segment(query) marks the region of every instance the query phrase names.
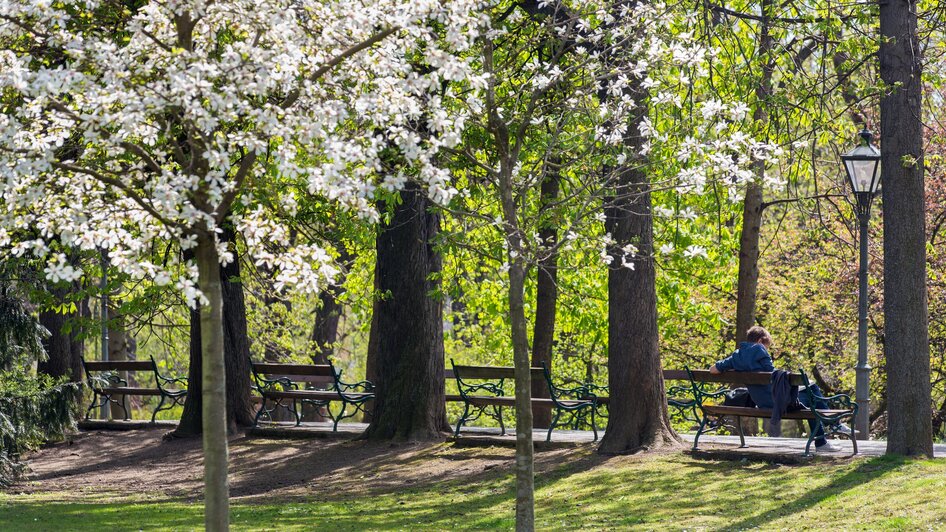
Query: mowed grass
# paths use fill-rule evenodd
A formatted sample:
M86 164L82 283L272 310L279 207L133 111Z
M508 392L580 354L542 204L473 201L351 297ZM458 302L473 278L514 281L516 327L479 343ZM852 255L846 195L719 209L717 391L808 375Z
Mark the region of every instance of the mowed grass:
M536 516L538 529L643 530L793 529L866 530L887 529L946 529L946 460L912 460L890 457L790 466L749 462L707 461L676 453L657 456L602 459L589 455L568 457L560 466L537 477ZM323 493L235 500L230 510L233 530L391 530L512 529L514 500L513 481L507 468L495 468L460 480L416 486L406 485L399 491L373 492L370 488L359 494ZM202 527L202 506L196 501L156 498L140 493L88 491L76 493L0 494L0 531L139 530L193 530Z

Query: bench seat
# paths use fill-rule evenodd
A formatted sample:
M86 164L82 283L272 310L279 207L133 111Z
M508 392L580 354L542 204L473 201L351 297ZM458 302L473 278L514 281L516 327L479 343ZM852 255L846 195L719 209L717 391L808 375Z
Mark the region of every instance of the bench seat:
M165 392L172 395L184 392L186 393L186 390L181 390L167 389L163 391L159 389L134 387L108 387L104 388L92 388L97 392L101 394L112 395L126 395L149 396L160 396Z
M716 415L729 415L741 417L771 418L773 411L770 409L766 409L751 407L743 407L719 405L707 405L702 408L707 414ZM800 419L805 420L812 419L816 419L815 414L809 409L806 409L797 411L784 413L781 417L783 419ZM841 409L818 409L819 413L828 416L842 415L849 411Z
M187 377L172 378L162 375L153 357L148 360L94 361L86 361L84 356L81 360L86 377L87 386L93 392L93 399L85 414L87 420L94 408L101 408L108 404L113 404L123 409L125 420L131 419L126 400L127 396L149 396L160 397L161 401L152 413L151 423L155 422L158 412L182 405L187 395ZM129 386L121 373L150 372L155 387Z

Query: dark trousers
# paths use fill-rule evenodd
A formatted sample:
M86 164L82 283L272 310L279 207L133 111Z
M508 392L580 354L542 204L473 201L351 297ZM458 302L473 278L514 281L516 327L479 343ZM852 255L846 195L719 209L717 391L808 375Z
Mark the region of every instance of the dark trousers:
M826 443L824 429L817 420L808 420L809 428L815 435L815 445L820 447ZM804 390L800 390L799 395L799 402L807 408L811 408L808 395ZM756 401L758 407L763 408L770 409L775 406L770 397L768 401ZM818 397L824 396L817 384L812 384L810 388L814 395ZM818 409L828 409L828 404L822 400L816 400L814 406Z

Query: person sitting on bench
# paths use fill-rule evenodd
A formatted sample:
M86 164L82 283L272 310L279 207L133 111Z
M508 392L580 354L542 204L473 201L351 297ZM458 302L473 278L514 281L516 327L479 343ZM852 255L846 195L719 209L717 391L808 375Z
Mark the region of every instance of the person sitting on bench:
M775 370L773 362L768 350L772 343L772 338L766 329L760 326L753 326L748 330L746 341L739 344L739 348L730 356L717 362L709 368L710 373L718 374L727 371L764 372L771 372ZM774 405L772 394L772 384L763 385L751 385L747 386L751 398L757 408L772 409ZM824 436L824 429L814 420L809 420L810 430L817 430L815 442L817 452L832 452L841 451L840 447L829 443ZM822 393L815 383L810 387L816 397L821 397ZM814 407L820 409L827 409L828 405L819 400ZM800 395L799 400L806 407L811 407L804 402L808 399Z

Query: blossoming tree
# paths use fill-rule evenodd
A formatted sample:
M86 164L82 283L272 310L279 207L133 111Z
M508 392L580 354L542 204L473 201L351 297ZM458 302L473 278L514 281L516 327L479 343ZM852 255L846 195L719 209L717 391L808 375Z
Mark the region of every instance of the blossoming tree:
M439 100L426 96L447 81L465 79L471 69L455 53L469 47L478 24L474 1L171 0L141 3L104 0L66 0L56 3L15 0L0 5L0 88L4 105L0 124L0 245L15 255L31 254L46 259L49 276L70 280L84 275L49 243L90 251L106 249L111 266L134 278L176 287L192 305L201 305L206 518L208 530L228 528L228 499L220 265L232 260L232 251L220 237L223 223L231 221L246 243L249 256L275 273L277 284L314 292L336 273L329 257L317 243L292 243L275 213L291 211L300 194L318 194L374 219L373 196L378 184L395 190L403 180L397 173L378 179L383 149L396 149L435 201L450 197L447 174L433 164L433 153L457 141L459 123L447 109L429 111ZM194 252L194 263L172 257L160 265L150 259L152 246L170 243ZM423 109L439 119L428 122L425 136L413 134L410 123ZM253 194L277 176L285 184L277 196ZM412 71L409 62L420 58L432 67L422 73ZM281 253L271 253L264 244L275 241L283 244Z

